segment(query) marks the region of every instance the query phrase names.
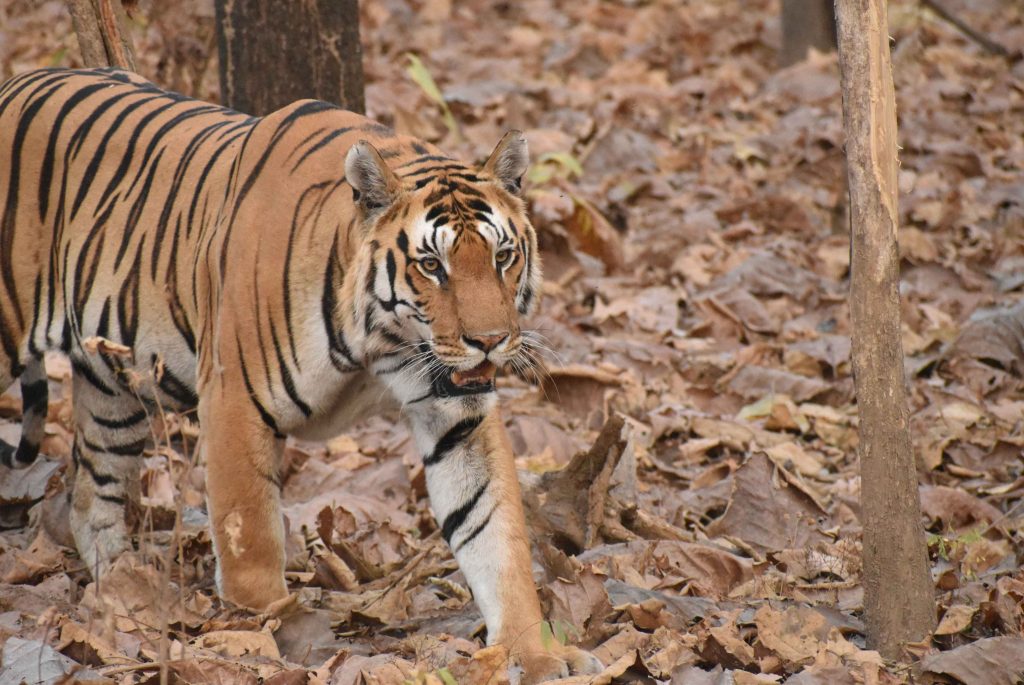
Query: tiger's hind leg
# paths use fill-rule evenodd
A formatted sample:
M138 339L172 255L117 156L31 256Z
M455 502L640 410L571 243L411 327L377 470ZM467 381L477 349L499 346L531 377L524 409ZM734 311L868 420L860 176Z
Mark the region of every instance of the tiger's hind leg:
M0 440L0 464L17 467L25 466L33 462L38 454L41 442L44 436L49 396L45 366L42 358L33 358L28 361L19 377L22 397L22 434L17 448Z
M150 432L148 416L140 401L123 389L107 387L83 366L75 366L73 373L73 411L75 431L72 459L70 523L76 546L94 578L103 575L120 554L132 548L127 515L131 508L138 505L140 494L139 476L141 456Z

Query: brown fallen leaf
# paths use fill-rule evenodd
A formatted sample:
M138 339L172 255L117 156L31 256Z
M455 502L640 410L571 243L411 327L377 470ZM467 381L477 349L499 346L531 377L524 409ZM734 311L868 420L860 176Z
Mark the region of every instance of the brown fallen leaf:
M81 625L69 619L61 621L59 640L56 646L57 650L79 662L91 665L124 665L136 663L141 641L136 637L121 633L114 633L114 641L107 641L101 633L106 632L102 627Z
M235 658L249 655L270 657L276 659L281 657L273 636L268 632L262 632L235 630L209 631L201 635L192 642L192 646L198 649L205 649L210 650L222 656Z
M46 491L49 481L56 475L61 468L60 462L43 459L38 459L25 469L10 469L6 467L0 466L0 507L22 504L30 504L42 499Z
M462 657L453 661L448 668L457 683L479 683L483 685L507 685L509 678L508 674L509 658L507 649L499 644L477 650L471 657Z
M783 394L798 402L811 401L832 389L829 384L818 378L802 376L786 371L760 366L748 365L739 370L727 384L730 390L749 400L755 400L771 394Z
M559 578L545 586L545 596L549 597L551 609L547 616L549 621L558 622L569 628L571 638L576 642L585 637L596 637L612 611L602 578L588 568L584 568L571 579Z
M920 489L922 512L937 526L944 528L948 527L957 530L974 525L991 523L1002 518L1002 512L995 507L973 496L961 489L945 486L936 486L922 485Z
M974 616L979 608L961 604L958 604L948 607L939 624L933 633L936 635L949 635L958 633L964 630L970 626Z
M711 663L721 664L730 668L747 668L756 663L754 648L741 638L736 622L739 615L739 609L719 615L720 624L708 626L707 631L707 636L701 649L701 655L704 660Z
M754 619L757 629L757 639L759 644L779 657L787 671L794 672L804 665L812 662L828 637L830 629L828 622L820 613L809 607L790 606L778 611L767 604L757 610Z
M985 638L949 651L931 654L924 657L921 662L921 667L925 672L952 676L966 685L1016 685L1024 672L1024 639L1016 636L1000 636L1002 637Z
M414 676L415 670L414 664L393 654L383 653L371 656L352 655L345 659L339 668L332 673L327 685L403 685Z
M810 545L829 539L818 530L817 521L822 512L812 499L796 488L775 477L772 462L762 453L755 453L734 475L733 493L725 513L708 527L708 533L738 539L760 553Z
M586 253L599 258L609 270L614 271L622 266L624 258L622 242L618 233L595 205L577 193L569 192L573 205L572 212L565 227L578 243L581 250Z
M0 557L0 579L5 583L17 584L38 582L43 577L52 573L60 568L64 559L64 549L55 543L45 530L40 530L27 549L11 549Z
M167 662L167 669L172 678L178 682L191 683L202 683L202 685L257 685L263 681L251 666L225 659L221 660L208 658L203 660L187 659L176 660ZM161 673L157 671L140 681L139 685L158 685L161 680Z

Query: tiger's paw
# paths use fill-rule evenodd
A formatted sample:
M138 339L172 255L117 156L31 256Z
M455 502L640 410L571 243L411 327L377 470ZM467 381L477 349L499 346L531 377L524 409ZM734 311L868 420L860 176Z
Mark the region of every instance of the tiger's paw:
M573 675L594 675L603 671L604 667L598 659L588 652L577 648L558 644L548 650L531 651L520 654L519 661L524 673L520 685L529 685L566 677Z

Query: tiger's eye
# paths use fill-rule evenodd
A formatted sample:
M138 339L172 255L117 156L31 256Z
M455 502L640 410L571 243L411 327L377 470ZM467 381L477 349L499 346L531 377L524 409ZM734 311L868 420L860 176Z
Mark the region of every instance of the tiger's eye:
M434 273L440 270L442 266L439 259L432 257L428 257L421 260L420 264L423 269L429 273Z
M507 248L498 251L495 256L496 263L501 266L508 264L511 260L513 256L513 250Z

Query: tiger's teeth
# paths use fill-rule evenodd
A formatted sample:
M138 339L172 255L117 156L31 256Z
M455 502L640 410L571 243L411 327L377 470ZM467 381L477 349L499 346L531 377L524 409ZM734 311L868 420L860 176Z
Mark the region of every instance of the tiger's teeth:
M486 360L477 366L467 370L457 370L452 373L451 378L452 382L458 386L463 386L475 383L481 384L491 382L496 375L497 367L489 361Z

